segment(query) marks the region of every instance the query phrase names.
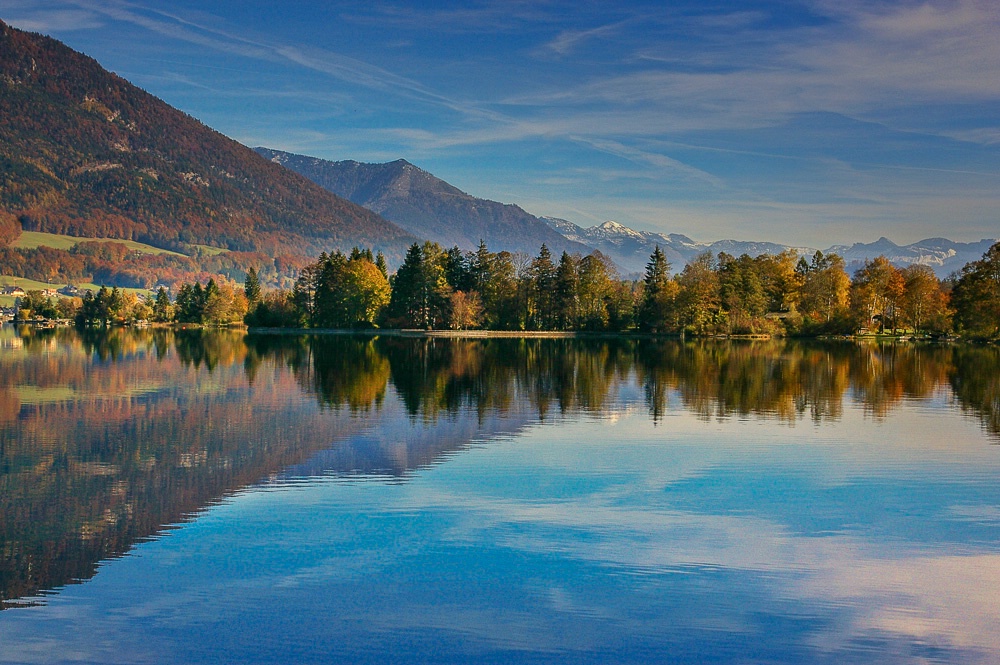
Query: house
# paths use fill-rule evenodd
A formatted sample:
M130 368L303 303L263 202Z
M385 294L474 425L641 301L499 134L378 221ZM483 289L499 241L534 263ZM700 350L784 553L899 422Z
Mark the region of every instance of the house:
M15 285L11 286L6 286L0 287L0 295L13 296L18 297L25 296L26 294L25 290L18 286Z

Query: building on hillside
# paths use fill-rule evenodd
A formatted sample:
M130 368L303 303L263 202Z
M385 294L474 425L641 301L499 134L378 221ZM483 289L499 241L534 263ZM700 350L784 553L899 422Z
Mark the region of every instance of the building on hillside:
M12 286L6 286L0 287L0 295L13 296L17 297L26 295L25 290L18 286L14 285Z

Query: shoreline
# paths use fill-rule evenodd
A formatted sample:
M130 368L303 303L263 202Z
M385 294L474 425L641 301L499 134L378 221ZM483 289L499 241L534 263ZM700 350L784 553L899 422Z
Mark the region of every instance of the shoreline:
M303 335L443 339L629 339L656 340L702 340L761 341L803 339L832 341L915 343L945 344L950 343L997 344L998 340L971 339L949 335L938 337L908 334L807 335L733 334L694 335L676 332L656 333L609 331L437 330L376 328L354 329L264 327L249 327L237 324L221 326L185 323L148 323L143 325L107 326L131 328L187 330L221 330L242 331L248 335L299 336ZM33 321L0 321L0 325L23 326L38 329L49 329L74 326L66 321Z
M497 338L524 339L633 339L763 341L801 339L828 341L865 341L915 343L932 343L936 344L962 342L969 343L992 343L953 337L933 338L902 334L896 335L836 335L780 336L765 334L703 335L686 335L682 333L657 333L594 331L529 331L378 329L280 328L250 327L245 329L248 335L305 335L416 338L493 339Z

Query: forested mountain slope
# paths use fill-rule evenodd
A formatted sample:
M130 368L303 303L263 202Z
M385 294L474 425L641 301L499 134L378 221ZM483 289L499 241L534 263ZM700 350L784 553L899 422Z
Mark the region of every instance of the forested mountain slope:
M213 245L232 250L308 254L360 245L384 250L388 255L401 258L406 246L416 239L370 211L330 193L306 179L267 160L105 69L92 59L48 37L21 31L0 23L0 201L0 243L17 234L12 214L24 229L80 236L129 239L178 250L193 244Z

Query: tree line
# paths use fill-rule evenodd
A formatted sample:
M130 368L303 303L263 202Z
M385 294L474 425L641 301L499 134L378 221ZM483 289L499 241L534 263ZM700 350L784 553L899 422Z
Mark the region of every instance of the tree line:
M797 335L875 333L961 334L977 338L1000 338L1000 243L947 279L939 280L928 266L915 264L900 269L881 256L867 262L850 277L841 256L817 252L808 259L791 252L757 257L701 254L675 274L658 246L651 255L642 280L622 279L612 262L598 251L583 257L563 252L557 261L544 244L536 256L490 251L483 241L472 253L427 242L411 246L396 274L389 275L384 255L355 247L348 255L335 250L302 267L292 289L262 289L259 273L249 266L242 290L232 280L182 283L171 300L165 288L144 299L113 288L86 294L75 313L80 323L104 325L142 320L213 325L243 323L258 327L363 329L368 328L578 331L708 335ZM40 312L56 310L56 304L31 293L21 306Z
M987 338L1000 336L1000 243L952 277L940 281L928 266L916 264L900 269L881 256L867 262L850 277L841 256L816 252L809 260L792 252L758 257L702 254L674 275L661 249L655 248L641 280L622 279L610 259L596 251L586 257L563 252L557 261L543 244L537 256L489 251L484 241L472 253L428 242L411 245L398 272L388 277L383 257L355 248L348 256L336 251L303 268L293 290L260 292L259 283L248 281L245 289L249 308L247 323L259 326L317 328L352 328L382 326L390 328L528 330L681 333L701 335L804 334L851 334L858 331L944 334L954 332Z

